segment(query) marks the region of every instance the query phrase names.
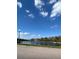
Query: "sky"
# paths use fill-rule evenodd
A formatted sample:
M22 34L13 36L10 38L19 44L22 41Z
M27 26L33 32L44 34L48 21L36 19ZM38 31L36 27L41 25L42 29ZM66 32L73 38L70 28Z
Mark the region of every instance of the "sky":
M61 34L61 0L17 0L17 38L19 34L19 30L20 32L20 38L29 39L34 38L49 37L56 36L60 36Z

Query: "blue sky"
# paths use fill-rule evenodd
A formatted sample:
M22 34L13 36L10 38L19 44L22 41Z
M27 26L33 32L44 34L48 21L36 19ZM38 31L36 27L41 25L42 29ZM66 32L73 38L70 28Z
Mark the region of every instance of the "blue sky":
M17 0L17 35L18 37L18 32L20 29L20 37L23 38L27 39L36 38L44 37L57 36L61 35L61 9L60 11L61 7L60 8L61 1L59 0Z

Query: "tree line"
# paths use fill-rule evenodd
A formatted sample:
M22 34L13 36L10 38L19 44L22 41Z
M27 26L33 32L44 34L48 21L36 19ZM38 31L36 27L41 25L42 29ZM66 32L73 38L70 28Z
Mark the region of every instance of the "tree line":
M31 41L39 41L50 42L50 41L53 42L61 42L61 36L57 36L55 37L51 37L39 38L32 38Z
M21 39L17 38L17 43L21 42L22 41L32 41L45 42L61 42L61 36L54 36L56 37L51 37L39 38L32 38L31 40L25 39Z

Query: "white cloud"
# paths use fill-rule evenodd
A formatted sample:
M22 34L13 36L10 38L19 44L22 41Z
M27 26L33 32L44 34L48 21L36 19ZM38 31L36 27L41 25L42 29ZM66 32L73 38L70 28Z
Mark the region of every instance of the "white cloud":
M34 15L32 14L28 14L29 17L34 18Z
M56 15L61 13L61 1L57 1L59 2L56 2L53 6L50 17L52 17L56 16Z
M28 13L30 13L30 11L28 10L24 10Z
M43 11L39 13L44 17L46 17L48 14L48 12L46 12Z
M43 5L46 5L40 0L34 0L34 3L37 9L38 7L38 9L42 8Z
M20 34L20 38L26 38L31 34L27 32L21 32L19 33L20 32L17 33L18 39Z
M26 13L29 13L27 15L32 18L34 18L34 16L30 11L26 9L26 11L25 9Z
M22 8L22 3L21 2L17 2L17 5L20 7L18 8Z
M19 35L20 33L20 38L37 38L42 36L39 34L33 34L26 32L21 32L19 33L18 31L17 35L19 39Z
M49 4L52 4L56 2L56 0L49 0Z
M25 32L20 32L20 35L29 35L31 33Z
M56 16L57 12L52 11L51 15L49 16L52 17Z

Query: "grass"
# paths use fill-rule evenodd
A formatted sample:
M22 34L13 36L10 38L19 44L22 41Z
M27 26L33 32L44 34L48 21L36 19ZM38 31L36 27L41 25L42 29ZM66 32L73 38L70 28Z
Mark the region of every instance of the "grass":
M53 48L61 48L61 46L55 46L43 45L38 45L26 44L17 44L19 45L30 46L40 47L44 47Z

